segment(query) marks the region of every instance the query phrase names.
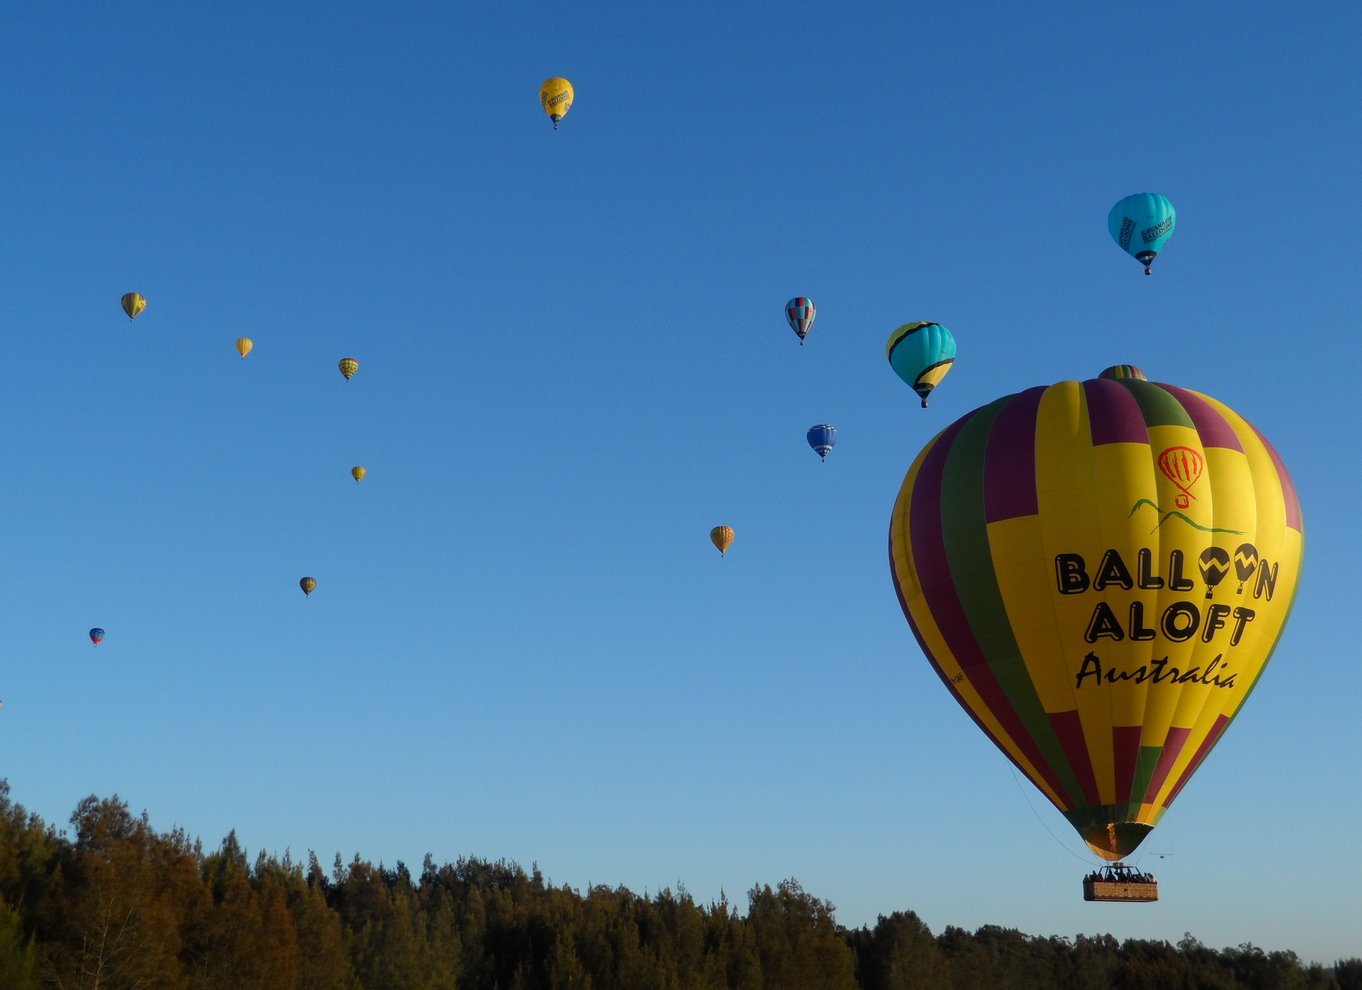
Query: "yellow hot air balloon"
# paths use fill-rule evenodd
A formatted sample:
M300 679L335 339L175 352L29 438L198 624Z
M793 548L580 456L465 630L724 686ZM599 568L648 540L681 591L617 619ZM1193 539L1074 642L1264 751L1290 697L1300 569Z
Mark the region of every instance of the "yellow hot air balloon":
M1064 815L1094 853L1113 862L1131 853L1154 827L1244 704L1281 636L1299 580L1303 540L1302 514L1296 491L1279 456L1256 429L1223 403L1186 388L1105 374L1094 380L1064 382L1011 395L969 413L929 442L910 468L893 509L890 532L891 571L902 607L919 644L951 693L1001 750Z
M352 378L357 371L360 363L355 359L347 357L340 360L338 365L340 372L347 381Z
M733 528L725 525L713 527L710 534L710 538L715 547L718 549L722 557L734 541L735 534Z
M574 90L571 84L566 78L554 77L545 81L541 87L540 94L541 104L544 110L550 117L556 131L560 122L571 107L574 97Z
M236 339L236 348L242 359L253 349L253 341L249 338L244 337Z
M144 311L148 302L145 297L139 293L135 292L130 292L125 294L121 298L121 307L131 321Z
M305 596L309 596L315 588L317 583L314 578L308 576L300 579L299 585Z
M365 477L367 473L365 467L356 465L351 470L351 474L357 484Z

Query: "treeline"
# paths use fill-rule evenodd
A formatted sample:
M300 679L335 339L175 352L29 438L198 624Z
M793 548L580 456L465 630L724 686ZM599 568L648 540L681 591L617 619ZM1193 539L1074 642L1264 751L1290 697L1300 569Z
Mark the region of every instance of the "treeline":
M306 864L261 854L251 863L233 832L210 854L181 830L159 833L118 799L86 798L73 813L69 837L11 801L8 783L0 779L0 990L559 990L903 990L907 988L1272 988L1362 988L1362 959L1340 963L1332 973L1286 952L1267 953L1250 945L1215 952L1188 936L1178 944L1100 937L1040 938L989 925L972 933L951 926L937 937L911 912L897 912L869 929L849 930L837 926L831 905L804 892L794 880L750 890L744 914L724 899L700 906L684 890L641 897L621 887L596 886L584 892L548 885L537 869L471 859L438 866L428 857L418 878L400 863L390 870L356 859L326 872L312 855Z

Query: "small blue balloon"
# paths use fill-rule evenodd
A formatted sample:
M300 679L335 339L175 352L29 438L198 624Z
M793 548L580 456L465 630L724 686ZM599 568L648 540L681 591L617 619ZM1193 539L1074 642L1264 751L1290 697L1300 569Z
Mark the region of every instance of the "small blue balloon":
M819 424L810 428L807 433L807 441L811 447L823 460L836 444L837 434L837 428L830 424Z
M1109 212L1108 225L1111 236L1121 248L1145 266L1145 274L1152 274L1152 263L1173 233L1177 216L1169 199L1155 193L1137 193L1122 199Z

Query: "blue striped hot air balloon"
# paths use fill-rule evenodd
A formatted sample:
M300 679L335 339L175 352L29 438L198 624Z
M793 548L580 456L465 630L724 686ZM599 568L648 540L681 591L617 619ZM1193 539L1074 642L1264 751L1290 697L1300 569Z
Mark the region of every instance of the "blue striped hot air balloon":
M807 440L810 447L824 460L836 444L837 438L837 428L831 424L820 424L811 427L807 432Z

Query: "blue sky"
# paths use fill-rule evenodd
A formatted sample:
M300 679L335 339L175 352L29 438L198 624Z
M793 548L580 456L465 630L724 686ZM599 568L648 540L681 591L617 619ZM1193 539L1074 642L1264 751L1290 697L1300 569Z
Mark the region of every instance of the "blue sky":
M1355 583L1357 222L1347 204L1362 152L1355 76L1362 19L1354 5L827 5L575 5L569 9L240 3L228 8L51 3L10 10L0 116L0 266L6 370L1 396L0 772L28 808L63 823L83 796L119 794L164 830L179 825L212 847L233 827L247 849L418 863L470 855L538 864L553 883L685 887L704 902L793 876L853 927L911 908L933 929L996 923L1036 934L1098 933L1292 950L1320 962L1362 953L1353 860L1362 686L1346 596ZM1078 883L1092 861L1076 835L953 703L915 644L896 602L884 550L890 510L907 467L930 436L979 404L1036 384L1091 376L1119 361L1227 402L1270 437L1295 479L1306 515L1307 553L1296 609L1274 659L1239 718L1135 859L1161 876L1163 901L1135 908L1084 905ZM883 358L888 332L911 319L938 319L957 334L958 363L925 412ZM1106 210L1126 193L1160 191L1178 206L1178 229L1149 279L1107 237ZM557 133L537 105L540 81L568 76L577 100ZM812 296L819 316L803 349L784 322L784 301ZM821 464L803 434L821 421L839 426L838 449ZM130 326L117 299L134 289L150 304ZM721 522L738 534L723 560L706 537ZM342 355L362 362L348 384L335 369Z

